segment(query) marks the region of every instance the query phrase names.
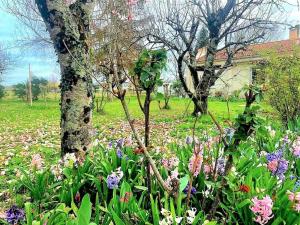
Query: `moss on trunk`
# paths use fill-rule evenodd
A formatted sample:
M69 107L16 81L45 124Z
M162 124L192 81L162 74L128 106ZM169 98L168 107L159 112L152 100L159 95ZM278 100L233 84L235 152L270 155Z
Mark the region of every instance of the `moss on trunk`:
M65 4L63 0L36 0L37 5L48 30L56 51L61 70L61 145L62 155L69 152L85 151L89 149L91 144L91 138L93 98L91 71L91 67L89 61L89 48L87 42L87 38L89 34L91 7L86 1L77 1L70 5Z

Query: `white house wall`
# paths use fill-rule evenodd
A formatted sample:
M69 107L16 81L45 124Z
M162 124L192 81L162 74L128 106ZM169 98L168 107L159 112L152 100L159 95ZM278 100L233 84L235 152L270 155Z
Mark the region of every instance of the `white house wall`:
M239 64L233 66L226 70L216 82L214 86L211 89L211 95L214 96L217 92L221 92L224 96L229 95L231 95L234 91L239 90L241 90L244 86L249 84L252 83L252 70L251 65L248 64L250 63L237 63ZM186 78L187 84L189 88L193 93L194 91L193 85L192 83L192 79L190 75L190 73L187 69L186 74ZM203 72L198 72L200 79Z

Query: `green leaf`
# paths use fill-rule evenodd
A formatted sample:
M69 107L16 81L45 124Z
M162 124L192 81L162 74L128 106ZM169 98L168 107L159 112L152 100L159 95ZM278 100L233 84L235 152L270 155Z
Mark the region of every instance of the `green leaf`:
M154 201L153 197L154 196L150 195L151 207L152 211L153 221L154 225L159 225L159 213L157 203L157 201Z
M181 192L185 189L188 184L189 180L189 175L186 175L186 176L180 179L180 186L179 191Z
M90 201L90 198L88 194L86 194L83 198L81 204L81 205L78 211L78 223L81 225L88 225L90 221L91 217L91 209L92 205Z
M120 225L126 225L122 220L116 213L112 208L110 211L112 215L113 219L115 223L115 224Z
M250 204L251 204L251 200L250 199L246 199L241 202L236 206L238 209L242 208L247 205Z
M143 186L134 186L134 188L138 189L139 190L146 191L149 189L147 187Z

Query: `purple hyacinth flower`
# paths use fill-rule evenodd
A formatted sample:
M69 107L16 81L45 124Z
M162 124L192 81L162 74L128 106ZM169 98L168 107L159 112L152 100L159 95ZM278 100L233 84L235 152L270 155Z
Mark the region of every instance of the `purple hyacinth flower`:
M19 208L15 205L10 208L10 209L6 211L6 219L8 223L13 224L17 224L21 221L24 220L25 217L24 210Z
M193 138L189 136L187 137L186 138L186 144L189 145L193 143Z
M278 162L277 170L271 173L275 176L279 176L277 177L281 180L284 180L285 176L284 175L288 168L288 161L284 159L279 159Z
M108 144L108 148L111 149L113 146L113 144L111 140Z
M300 177L295 183L293 190L294 192L298 190L300 187Z
M123 148L124 144L124 140L125 141L122 137L121 139L117 140L116 145L117 148Z
M118 158L122 159L123 155L123 153L121 149L119 148L117 148L116 153Z
M197 191L195 187L192 186L191 193L192 195L196 194ZM187 185L183 191L186 195L187 194L189 189L189 184L187 184Z
M268 153L266 157L268 161L269 162L274 160L278 160L282 158L283 157L283 153L282 149L280 149L277 151L272 153Z
M107 179L107 185L109 189L114 189L118 188L118 185L120 181L120 179L116 174L112 174L108 176Z
M223 158L219 158L217 161L217 173L220 175L224 175L225 173L225 159Z

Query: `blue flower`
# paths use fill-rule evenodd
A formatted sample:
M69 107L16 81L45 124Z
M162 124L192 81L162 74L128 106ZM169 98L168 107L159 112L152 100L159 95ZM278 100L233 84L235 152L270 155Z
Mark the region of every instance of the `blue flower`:
M25 217L24 210L19 208L15 205L10 208L10 209L6 211L6 219L8 223L13 224L17 224L21 221L24 220Z
M186 138L186 144L189 145L193 143L193 138L189 136L187 137Z
M187 194L189 189L189 182L183 191L186 195ZM196 194L197 191L195 187L192 187L191 192L192 195Z
M123 153L121 149L119 148L117 148L116 153L118 158L122 159L123 155Z
M288 170L288 166L289 162L283 158L283 149L279 149L278 151L272 153L268 153L266 157L266 158L268 162L268 169L271 170L272 174L272 175L277 176L280 180L284 180L285 176L284 175L287 170Z
M297 191L300 187L300 177L295 183L293 190L293 191Z
M123 148L124 144L124 139L122 138L118 140L117 139L116 146L118 148Z
M284 173L287 171L288 167L288 161L284 159L280 159L278 162L278 167L276 173L273 175L277 175L282 181L284 178Z
M109 176L108 174L107 181L107 185L109 189L114 189L118 188L118 185L123 176L123 171L122 173L121 168L119 168L114 172L112 172Z
M118 188L118 185L120 181L119 177L114 174L112 174L108 176L107 179L107 185L109 189L114 189Z
M224 175L225 173L225 159L223 158L219 158L217 161L217 173L220 175Z
M268 161L269 162L274 160L278 160L282 158L283 156L283 151L284 150L280 149L276 152L272 153L268 153L266 157Z

